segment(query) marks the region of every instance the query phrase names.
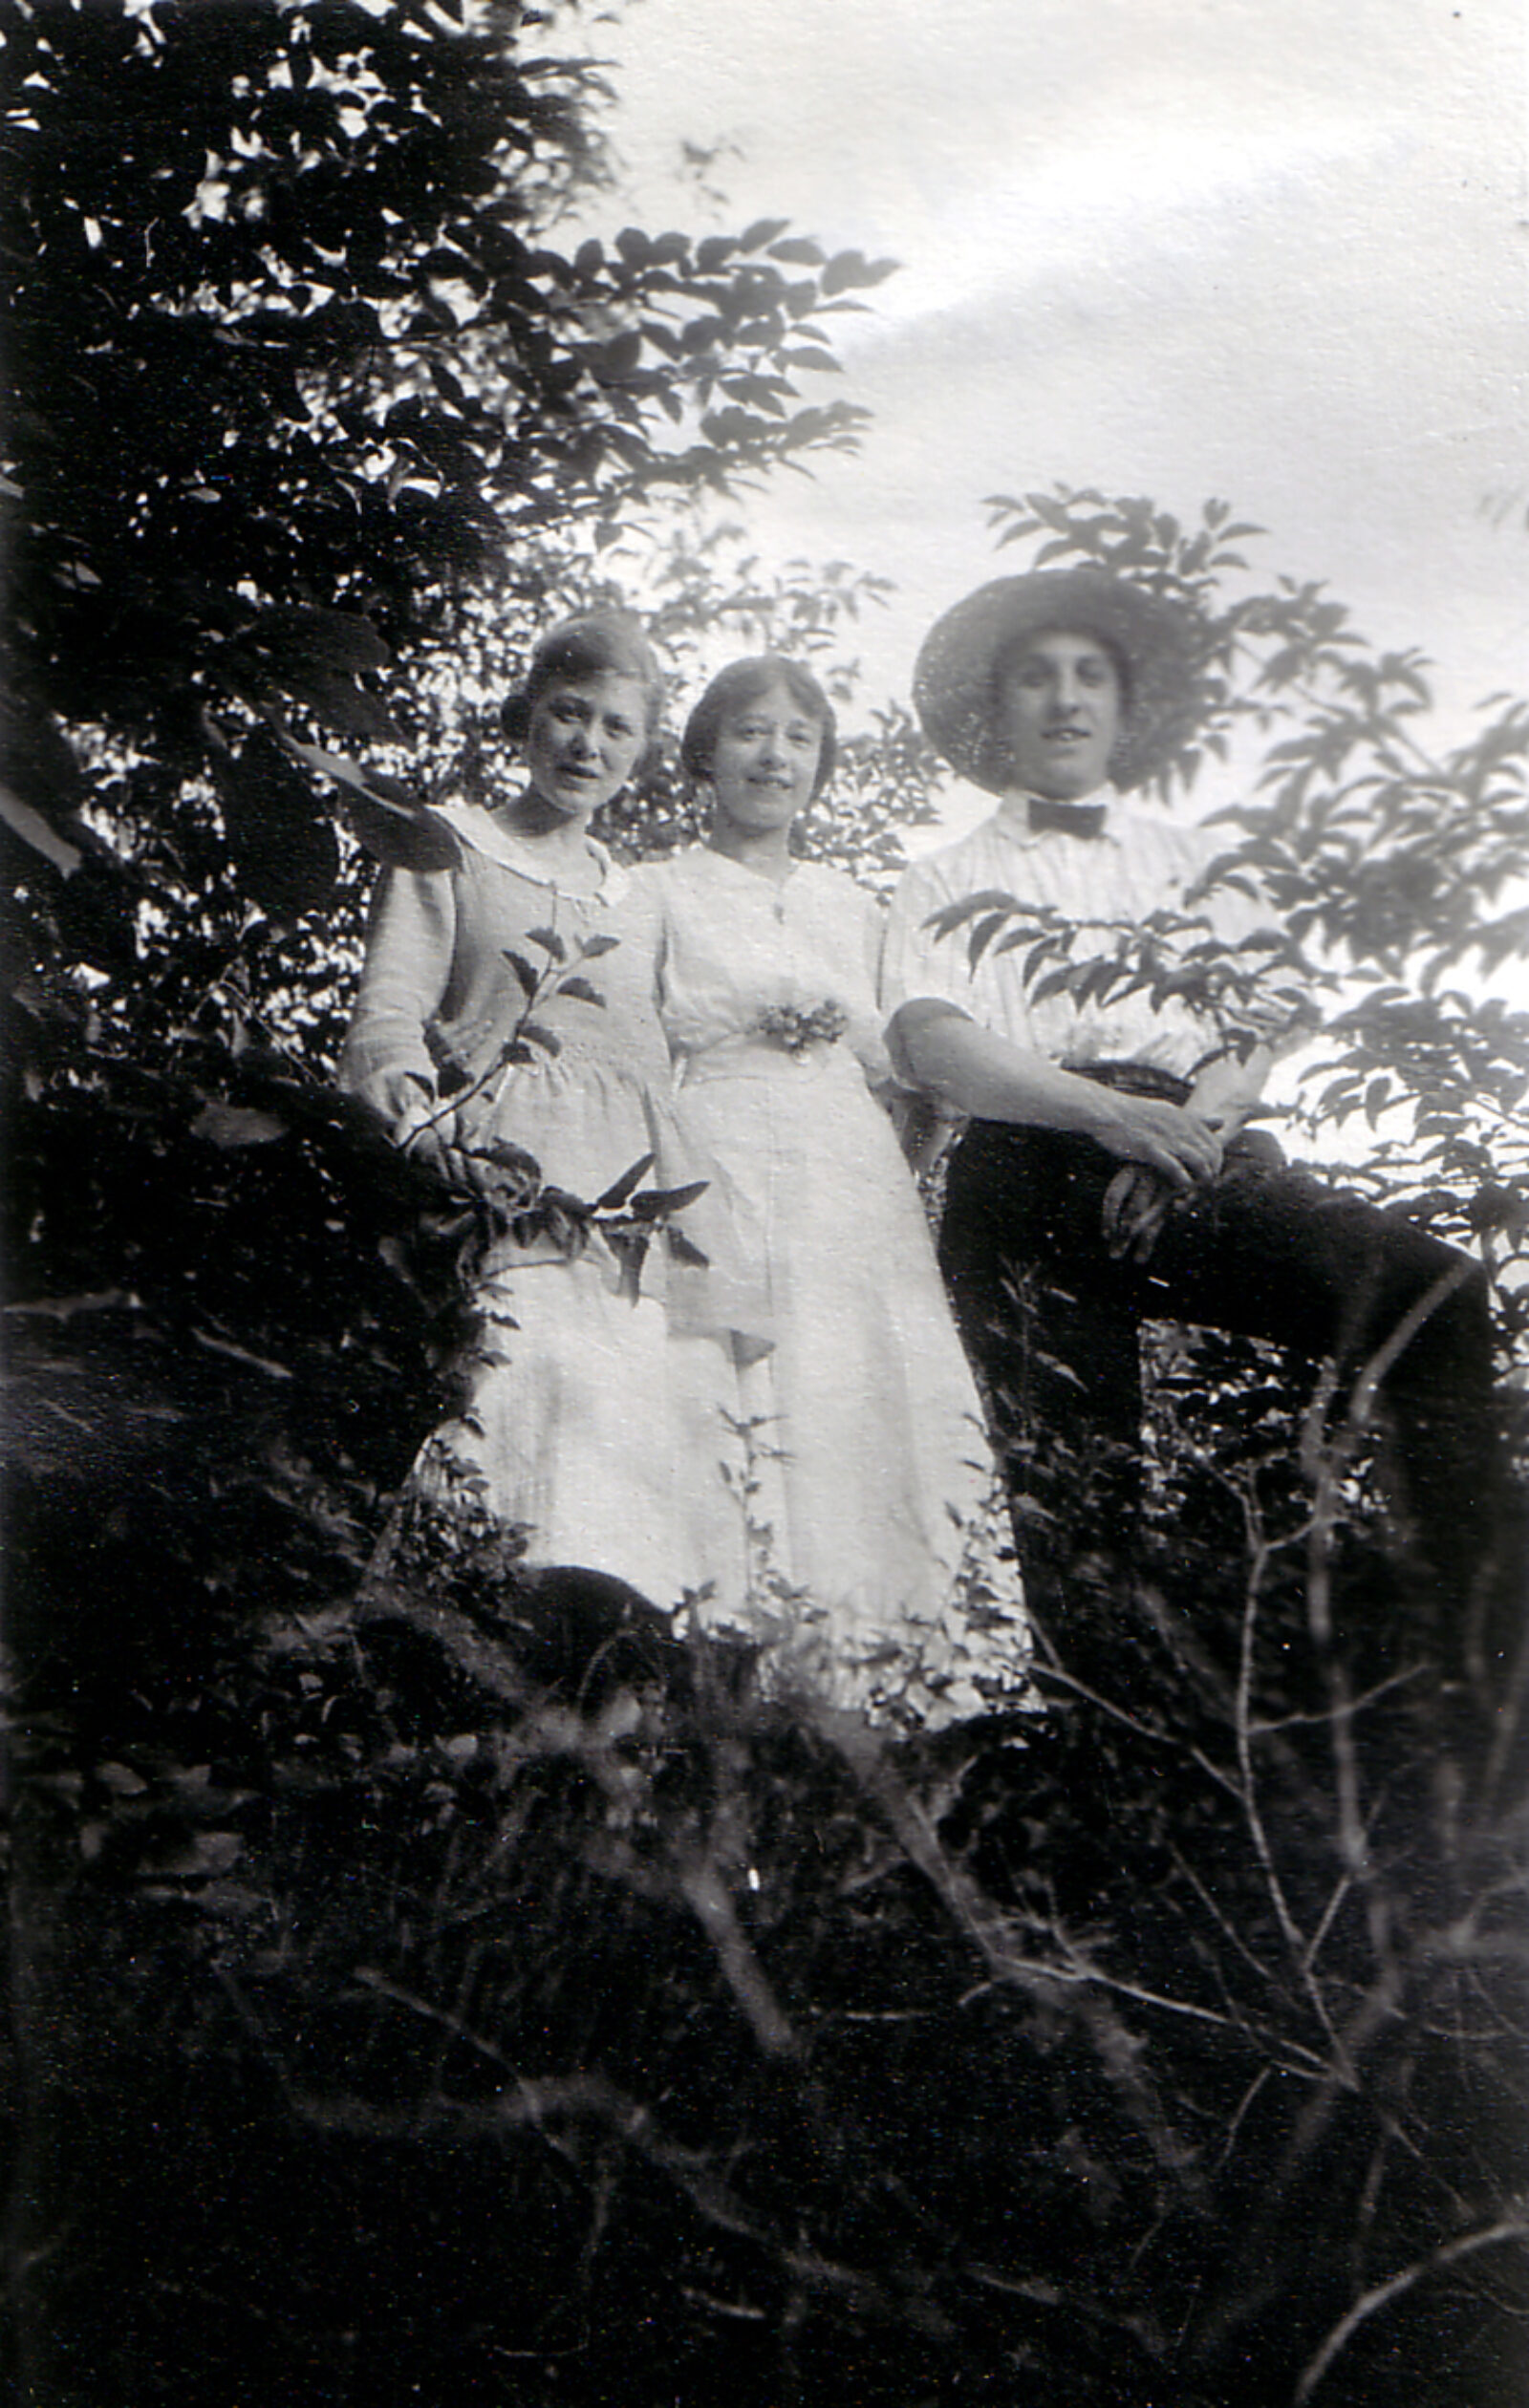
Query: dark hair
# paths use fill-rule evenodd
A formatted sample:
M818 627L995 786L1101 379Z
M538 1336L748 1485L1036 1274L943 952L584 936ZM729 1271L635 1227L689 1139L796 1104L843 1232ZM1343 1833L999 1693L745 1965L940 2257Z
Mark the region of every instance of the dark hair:
M663 702L663 679L655 655L636 617L615 610L571 615L554 626L536 643L522 685L504 703L500 720L506 735L518 742L525 739L533 704L549 684L559 681L577 682L605 674L632 677L643 686L646 743L651 746L656 739Z
M681 741L681 762L689 777L697 784L711 774L717 740L724 721L760 699L774 684L784 685L797 708L818 723L822 734L813 791L814 798L823 790L832 774L836 759L836 720L832 705L816 677L804 666L776 655L763 655L735 660L714 677L689 715Z

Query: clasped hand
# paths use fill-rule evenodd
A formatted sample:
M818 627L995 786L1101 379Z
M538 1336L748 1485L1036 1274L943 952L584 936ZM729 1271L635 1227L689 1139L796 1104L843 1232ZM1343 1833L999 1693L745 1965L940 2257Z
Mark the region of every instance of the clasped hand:
M1222 1165L1223 1144L1217 1125L1177 1105L1134 1097L1126 1104L1115 1150L1128 1156L1107 1189L1102 1216L1102 1233L1109 1258L1144 1263L1150 1259L1170 1211L1195 1188L1214 1179Z

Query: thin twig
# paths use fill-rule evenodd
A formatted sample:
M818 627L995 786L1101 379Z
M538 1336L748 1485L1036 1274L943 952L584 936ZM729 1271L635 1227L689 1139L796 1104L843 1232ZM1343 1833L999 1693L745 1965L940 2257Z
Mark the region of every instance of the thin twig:
M1350 2086L1358 2081L1331 2018L1309 1959L1306 1941L1292 1913L1274 1859L1260 1805L1251 1747L1250 1719L1254 1652L1260 1599L1269 1557L1257 1498L1250 1483L1230 1483L1241 1505L1251 1563L1245 1586L1236 1702L1236 1736L1242 1793L1242 1809L1276 1915L1312 2010L1339 2057L1341 2070Z
M1044 1680L1052 1681L1091 1705L1141 1737L1159 1745L1175 1749L1189 1757L1217 1788L1234 1799L1239 1798L1238 1783L1195 1746L1186 1746L1180 1735L1145 1723L1059 1666L1035 1665L1032 1671Z
M1043 1989L1049 1984L1075 1987L1096 1987L1148 2005L1236 2033L1242 2040L1266 2046L1270 2043L1243 2019L1169 1996L1109 1975L1089 1965L1066 1967L1015 1957L1000 1967L993 1978L965 1992L958 2003L963 2006L1009 1982L1030 1989ZM1278 2045L1305 2063L1280 2063L1273 2069L1312 2079L1330 2071L1326 2059L1283 2036Z
M1330 2332L1303 2373L1294 2397L1294 2408L1303 2408L1341 2351L1365 2321L1425 2277L1487 2247L1529 2235L1529 2220L1521 2214L1503 2218L1490 2225L1457 2237L1363 2294Z
M1347 1419L1360 1431L1367 1428L1375 1391L1407 1346L1431 1317L1475 1273L1477 1266L1471 1257L1462 1255L1443 1272L1397 1322L1384 1343L1365 1364L1351 1390Z

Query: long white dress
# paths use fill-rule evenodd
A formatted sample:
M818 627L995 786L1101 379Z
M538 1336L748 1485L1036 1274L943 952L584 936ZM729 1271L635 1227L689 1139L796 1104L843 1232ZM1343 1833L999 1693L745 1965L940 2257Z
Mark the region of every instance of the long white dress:
M712 1311L722 1270L698 1279L678 1269L661 1238L649 1246L635 1297L614 1251L598 1237L576 1259L551 1236L503 1238L487 1256L475 1295L482 1329L465 1364L467 1406L426 1444L415 1483L438 1498L463 1494L525 1533L528 1566L576 1566L618 1577L666 1610L708 1580L735 1595L743 1581L741 1516L719 1477L697 1479L698 1460L720 1455L737 1402L731 1341L715 1323L743 1319L731 1299ZM342 1084L376 1106L401 1142L428 1114L438 1054L446 1049L470 1080L491 1066L526 1006L508 948L537 970L549 958L532 932L549 930L571 957L579 937L608 936L625 876L592 841L577 892L549 876L543 851L479 808L458 805L444 813L461 844L461 867L433 874L384 871L375 895L362 981L341 1064ZM501 1070L463 1112L474 1145L505 1139L533 1155L549 1184L592 1203L646 1153L658 1156L650 1183L679 1185L689 1174L668 1108L669 1063L645 965L620 944L590 963L586 978L600 1000L554 995L535 1009L558 1047ZM718 1258L712 1224L703 1208L693 1235Z
M712 1627L739 1626L764 1647L765 1677L889 1722L926 1727L1026 1702L1027 1631L977 1391L946 1301L921 1201L876 1088L893 1084L873 985L880 919L874 900L838 871L798 863L781 886L716 852L699 848L634 871L616 925L652 957L659 1010L677 1069L676 1107L686 1140L709 1159L751 1273L764 1292L772 1347L743 1368L741 1390L752 1458L750 1589L742 1618L721 1593L700 1609ZM836 1037L809 1033L826 1007Z

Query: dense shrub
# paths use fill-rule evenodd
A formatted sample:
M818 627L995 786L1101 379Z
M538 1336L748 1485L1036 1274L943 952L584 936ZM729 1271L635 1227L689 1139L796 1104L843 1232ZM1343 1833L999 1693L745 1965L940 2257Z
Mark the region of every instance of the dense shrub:
M1044 1712L909 1745L757 1699L747 1665L594 1589L530 1587L492 1524L398 1515L390 1494L433 1416L456 1307L441 1198L330 1097L248 1058L224 1095L123 1068L50 1110L11 1241L54 1308L21 1319L11 1521L27 1578L18 1591L16 1957L26 2107L15 2213L23 2388L39 2400L812 2400L1375 2401L1499 2408L1522 2382L1522 1777L1512 1712L1484 1718L1397 1643L1389 1566L1359 1511L1338 1530L1332 1631L1314 1623L1307 1522L1265 1362L1215 1358L1164 1370L1164 1415L1217 1400L1223 1459L1167 1451L1144 1555L1076 1567L1110 1622L1112 1680L1091 1695L1043 1668Z

